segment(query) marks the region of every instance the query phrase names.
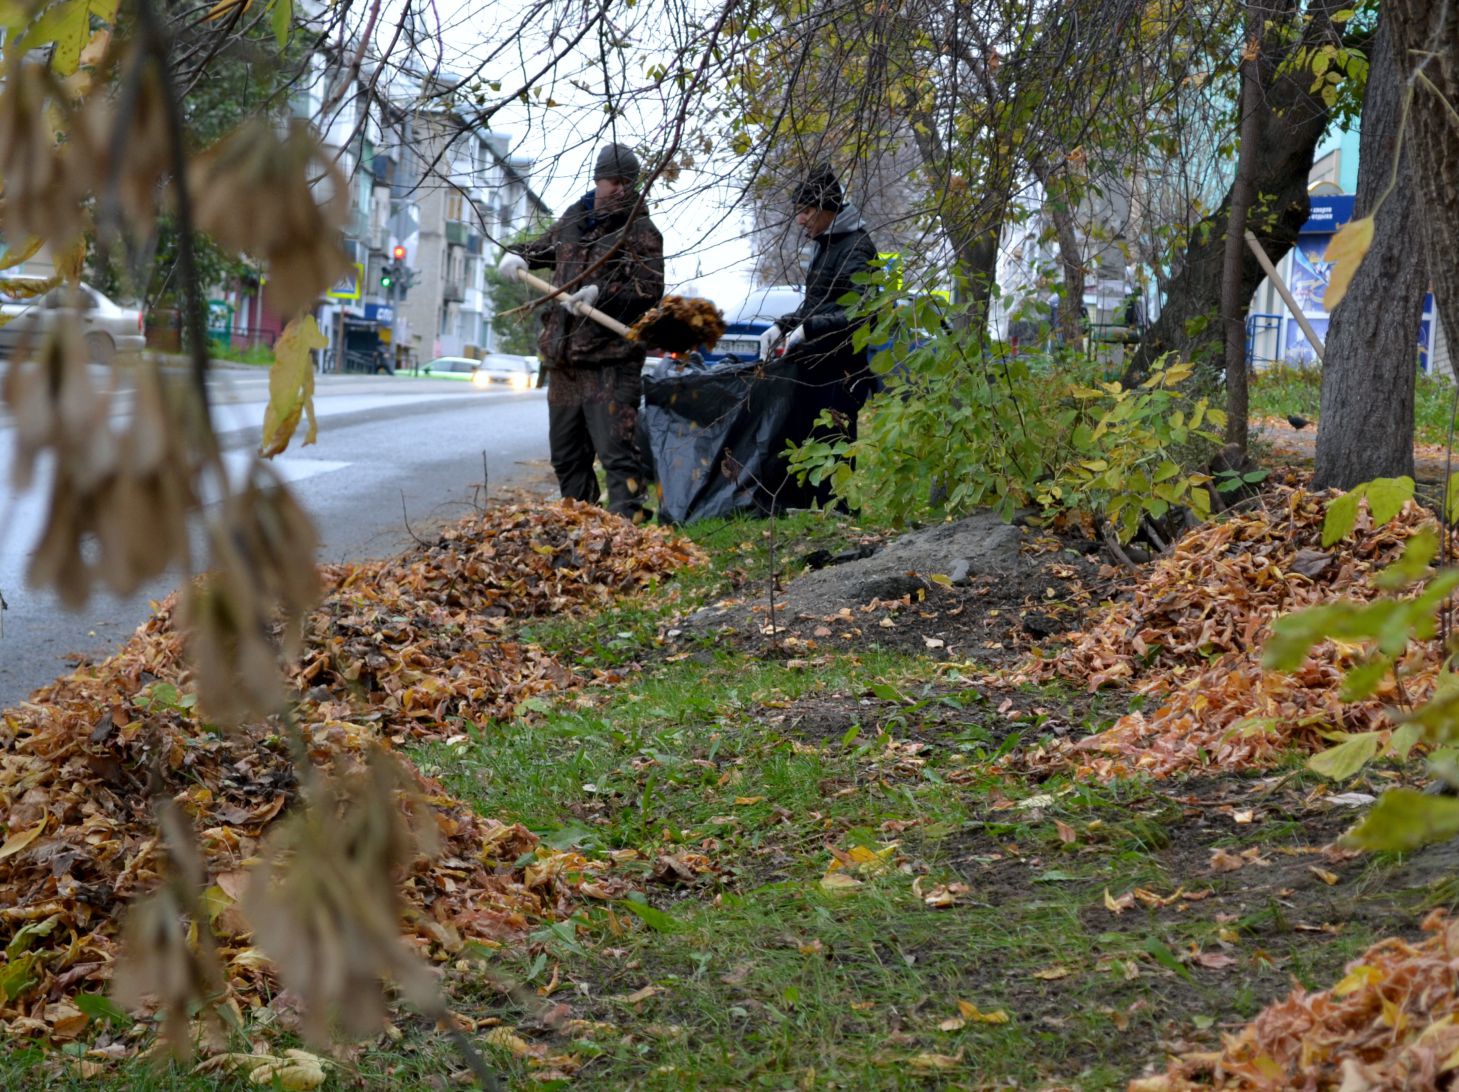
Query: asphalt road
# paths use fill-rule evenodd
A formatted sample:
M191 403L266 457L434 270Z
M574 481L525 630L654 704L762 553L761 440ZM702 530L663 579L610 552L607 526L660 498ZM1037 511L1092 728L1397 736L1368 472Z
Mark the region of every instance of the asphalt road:
M541 392L476 391L466 382L434 379L329 375L319 377L315 400L320 425L317 445L298 447L302 428L288 452L273 461L317 523L321 538L320 560L350 560L391 555L411 542L405 519L415 533L468 512L481 495L484 456L489 490L513 486L550 490L545 395ZM0 709L24 699L34 688L69 670L77 656L99 657L115 649L150 613L150 604L175 588L179 574L170 574L123 601L102 592L77 614L64 610L50 593L27 587L23 575L46 516L43 483L22 494L12 487L14 423L0 411L0 591L9 608L0 614ZM257 444L267 393L266 374L254 370L221 372L210 386L230 465L243 466Z

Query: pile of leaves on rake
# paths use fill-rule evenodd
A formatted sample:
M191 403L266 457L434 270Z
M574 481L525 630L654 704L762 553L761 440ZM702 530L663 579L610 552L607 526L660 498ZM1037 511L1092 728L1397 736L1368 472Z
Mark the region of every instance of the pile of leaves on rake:
M291 973L336 983L336 997L377 995L380 978L394 979L406 997L432 992L414 953L442 963L474 941L489 947L520 940L530 928L568 916L580 898L621 898L633 885L617 868L623 853L590 860L576 850L550 851L522 826L476 815L396 755L381 755L408 739L446 736L511 711L522 699L583 681L542 652L503 637L509 619L598 606L701 558L694 546L654 528L638 528L585 504L505 505L461 522L397 561L327 567L323 602L306 622L303 655L292 671L292 715L223 732L196 715L172 599L166 601L115 657L62 678L0 716L0 949L0 1024L9 1034L75 1040L93 1017L120 1015L105 991L115 975L122 1001L142 995L162 1001L188 977L204 977L225 1008L292 1025ZM352 891L347 863L364 853L393 861L400 884L388 892ZM196 933L197 963L159 967L146 963L147 947L170 928ZM285 904L298 895L297 922L250 912L249 901L265 884ZM381 819L350 794L370 780L379 799L399 801L401 815ZM355 914L343 934L327 918L343 898L369 903L376 916ZM367 1002L332 1014L349 1025L379 1027L380 1012ZM124 1056L144 1035L138 1024L99 1056ZM127 906L146 892L146 911L134 906L126 954L119 940ZM402 958L360 965L365 950L384 947ZM293 867L313 854L319 863L314 875ZM360 937L369 922L386 937ZM317 805L299 814L301 793Z
M1227 772L1268 768L1293 751L1318 751L1345 734L1393 731L1389 707L1419 701L1431 691L1440 659L1435 642L1415 642L1401 667L1401 682L1391 676L1368 700L1351 702L1342 699L1343 678L1362 650L1334 641L1318 646L1295 673L1265 671L1260 660L1274 621L1284 614L1341 598L1366 602L1381 593L1369 578L1395 561L1413 534L1434 524L1431 513L1409 501L1390 519L1376 522L1364 507L1351 535L1332 545L1322 544L1326 506L1335 494L1309 491L1298 477L1272 486L1226 518L1197 527L1139 573L1130 589L1097 615L1096 625L1059 637L1057 653L1038 655L990 680L1002 686L1060 678L1094 689L1115 684L1143 697L1142 707L1123 716L1110 729L1083 739L1063 739L1011 759L1035 771L1072 770L1079 775L1107 779L1139 773L1162 777L1205 767Z

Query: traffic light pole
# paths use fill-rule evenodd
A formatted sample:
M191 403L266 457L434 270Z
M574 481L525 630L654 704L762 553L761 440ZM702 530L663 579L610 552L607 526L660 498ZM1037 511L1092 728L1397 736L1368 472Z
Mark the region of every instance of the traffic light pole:
M396 349L397 365L401 364L401 345L396 336L401 328L400 303L400 275L398 271L396 278L392 281L391 290L392 318L392 336ZM418 375L418 362L412 361L411 375Z

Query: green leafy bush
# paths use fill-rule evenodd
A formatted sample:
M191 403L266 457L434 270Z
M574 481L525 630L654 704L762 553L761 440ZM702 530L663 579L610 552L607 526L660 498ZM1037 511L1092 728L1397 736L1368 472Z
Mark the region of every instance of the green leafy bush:
M948 321L939 299L925 296L896 304L883 297L857 335L860 346L882 345L871 363L886 387L863 408L857 441L836 434L827 414L819 436L792 448L791 467L804 481L830 481L839 498L874 517L900 524L937 510L954 515L989 507L1006 517L1031 504L1048 513L1077 512L1108 522L1123 541L1135 535L1144 516L1159 518L1180 505L1206 515L1208 475L1191 472L1218 441L1225 416L1188 391L1191 366L1164 360L1141 386L1127 389L1098 375L1098 365L1074 354L1018 353Z

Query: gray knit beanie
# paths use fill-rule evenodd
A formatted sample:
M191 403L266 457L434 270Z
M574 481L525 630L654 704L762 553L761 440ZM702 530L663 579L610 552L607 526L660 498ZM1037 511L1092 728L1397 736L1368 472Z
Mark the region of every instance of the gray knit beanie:
M593 176L594 181L604 178L615 178L622 179L632 184L637 182L640 172L640 164L632 149L626 145L618 143L610 143L599 151Z

